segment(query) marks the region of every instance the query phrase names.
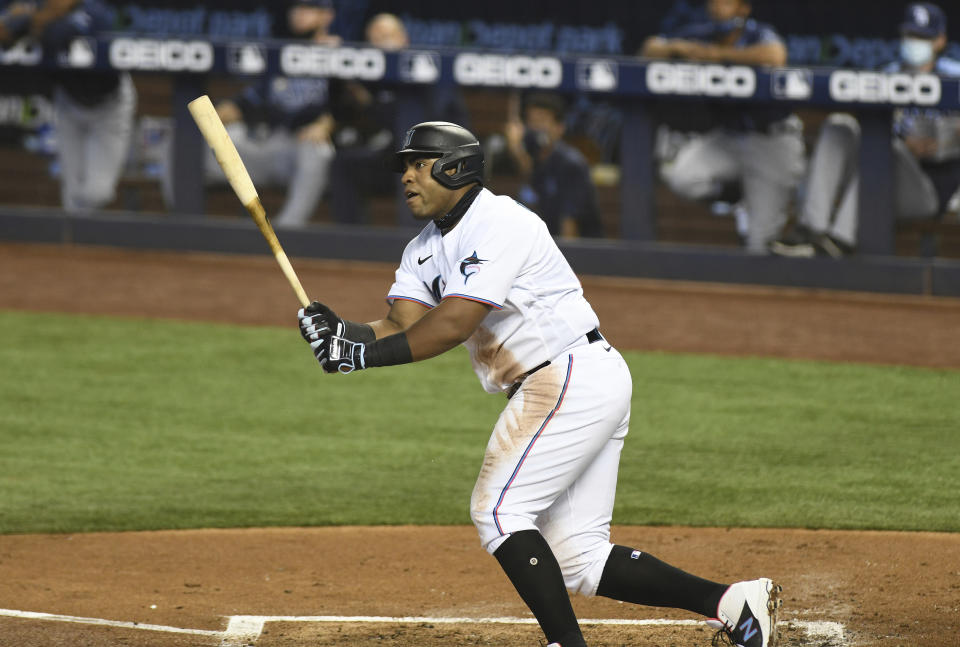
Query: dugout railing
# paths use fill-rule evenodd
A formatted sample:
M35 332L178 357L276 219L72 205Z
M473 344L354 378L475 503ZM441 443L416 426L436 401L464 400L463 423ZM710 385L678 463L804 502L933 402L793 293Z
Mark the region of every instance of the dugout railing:
M893 258L895 234L890 127L893 109L912 106L960 110L960 80L929 75L887 74L873 71L800 67L766 69L734 65L696 64L625 57L563 56L552 54L420 49L386 52L359 44L332 48L285 41L217 41L116 34L88 40L74 49L83 56L56 56L24 42L0 54L0 66L41 69L48 67L119 69L138 73L171 75L173 210L184 217L204 214L205 190L201 168L204 143L187 112L186 103L207 91L209 79L219 77L250 81L260 74L314 75L392 84L400 97L396 118L397 131L425 118L417 90L427 84L450 83L466 89L539 90L587 94L617 103L623 115L619 163L619 240L566 244L579 248L571 255L584 261L595 257L592 250L604 248L600 264L613 268L610 273L743 281L885 290L889 277L875 269L863 273L875 280L845 280L857 274L852 263L876 263L888 258L895 266L916 261L917 266L906 270L912 277L892 290L960 294L955 263L938 258L917 259ZM862 125L859 239L858 259L845 259L845 266L814 270L821 259L802 261L804 271L792 270L790 260L747 256L732 250L670 250L658 242L654 142L657 123L655 106L668 102L773 103L828 111L839 110L856 113ZM11 220L0 226L0 236L22 238L15 228ZM396 222L404 228L413 224L397 202ZM674 265L658 255L679 252L684 258ZM22 228L22 211L12 217ZM937 234L935 227L922 233Z

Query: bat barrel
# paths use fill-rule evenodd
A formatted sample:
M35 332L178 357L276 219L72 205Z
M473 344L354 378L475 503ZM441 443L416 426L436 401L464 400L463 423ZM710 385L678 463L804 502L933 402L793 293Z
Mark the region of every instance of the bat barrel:
M265 211L252 181L235 146L208 96L204 95L188 103L188 108L208 144L211 148L228 181L241 202L251 215L268 244L283 272L303 307L308 306L310 302L272 227L267 219Z

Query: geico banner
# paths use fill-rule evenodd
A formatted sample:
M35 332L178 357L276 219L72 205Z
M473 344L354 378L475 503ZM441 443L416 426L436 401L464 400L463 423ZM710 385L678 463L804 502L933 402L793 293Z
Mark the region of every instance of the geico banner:
M829 78L830 99L840 102L884 103L899 105L913 104L927 106L939 104L941 97L941 82L937 76L929 74L910 74L896 73L888 74L866 71L839 70L832 73Z
M679 63L655 62L648 65L646 71L646 85L651 93L660 94L748 98L754 95L756 88L756 74L750 67L740 66L702 65Z
M212 68L214 60L214 48L209 42L197 40L191 41L125 38L117 38L110 43L109 58L112 67L121 70L134 70L184 72L207 72Z
M510 56L506 55L463 53L456 56L453 69L456 82L462 85L504 86L526 88L556 88L561 84L563 76L563 66L559 59L552 57Z
M384 53L380 50L371 48L352 48L348 47L334 48L316 45L287 45L282 48L280 58L280 69L283 74L293 76L315 76L374 81L382 79L386 69Z

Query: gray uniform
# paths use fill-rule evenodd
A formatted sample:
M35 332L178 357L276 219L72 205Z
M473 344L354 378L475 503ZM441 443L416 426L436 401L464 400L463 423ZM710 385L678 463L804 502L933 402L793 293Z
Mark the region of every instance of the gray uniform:
M62 204L67 211L82 211L104 207L114 200L116 186L128 156L136 111L136 91L129 73L75 69L64 69L51 72L54 83L55 128L61 173ZM79 42L77 38L94 36L111 28L111 13L101 0L82 0L68 13L46 24L40 37L43 47L64 54ZM41 7L46 3L35 3L36 7Z
M960 180L960 113L915 108L897 110L894 119L894 131L897 136L893 139L895 214L901 218L926 218L935 216L944 206ZM800 224L813 232L824 233L853 248L857 241L859 181L858 160L860 140L860 128L856 118L847 114L833 114L828 117L821 129L811 160L805 199L800 215ZM936 140L936 150L927 159L919 160L909 151L902 138L910 135L930 137ZM936 62L935 73L947 76L960 76L960 61L940 57ZM886 68L891 72L900 71L899 62Z
M61 194L63 207L69 211L82 211L104 207L115 198L115 189L126 162L133 130L137 99L136 91L129 74L123 73L116 89L97 103L88 106L74 99L67 90L59 86L54 91L57 142L61 172Z
M229 124L227 129L255 185L264 187L271 186L287 187L286 199L279 213L270 219L274 225L284 227L299 227L308 223L313 215L328 183L330 164L335 154L332 144L299 141L295 133L285 130L276 130L265 133L259 133L242 123ZM210 182L225 182L225 177L211 149L205 163L206 178Z
M717 198L725 184L740 181L747 213L746 242L747 251L765 254L769 242L775 238L787 220L786 210L804 171L804 143L802 137L802 125L797 117L792 116L774 125L766 132L717 130L692 138L680 149L672 160L661 167L661 176L674 192L693 201Z
M244 115L244 122L229 125L228 130L255 186L287 186L287 197L281 210L272 220L276 226L299 227L309 222L328 183L330 164L335 154L333 144L302 141L298 138L298 130L330 110L330 82L326 79L275 76L264 79L262 83L248 87L236 100ZM207 180L211 182L226 182L212 151L208 150L205 168Z
M674 157L661 165L661 177L675 193L692 200L711 200L719 197L725 185L740 183L748 217L745 239L747 250L753 253L766 253L770 242L776 238L787 218L787 208L804 173L805 153L802 121L783 107L747 107L740 105L698 105L670 106L667 125L680 130L669 122L678 115L691 112L698 113L700 121L708 121L712 127L704 133L694 135L681 146ZM771 26L748 18L740 27L740 36L733 46L744 47L783 40ZM711 43L724 35L724 27L710 21L690 23L668 37Z

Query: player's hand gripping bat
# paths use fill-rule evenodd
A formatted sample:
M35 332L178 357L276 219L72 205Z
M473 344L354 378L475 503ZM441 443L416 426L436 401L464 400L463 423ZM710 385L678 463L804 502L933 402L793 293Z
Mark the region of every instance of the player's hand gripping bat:
M266 217L265 210L249 175L234 145L208 96L204 95L188 103L188 108L208 144L215 154L217 160L231 186L242 203L251 215L267 242L283 272L304 308L307 307L310 302L273 229Z

